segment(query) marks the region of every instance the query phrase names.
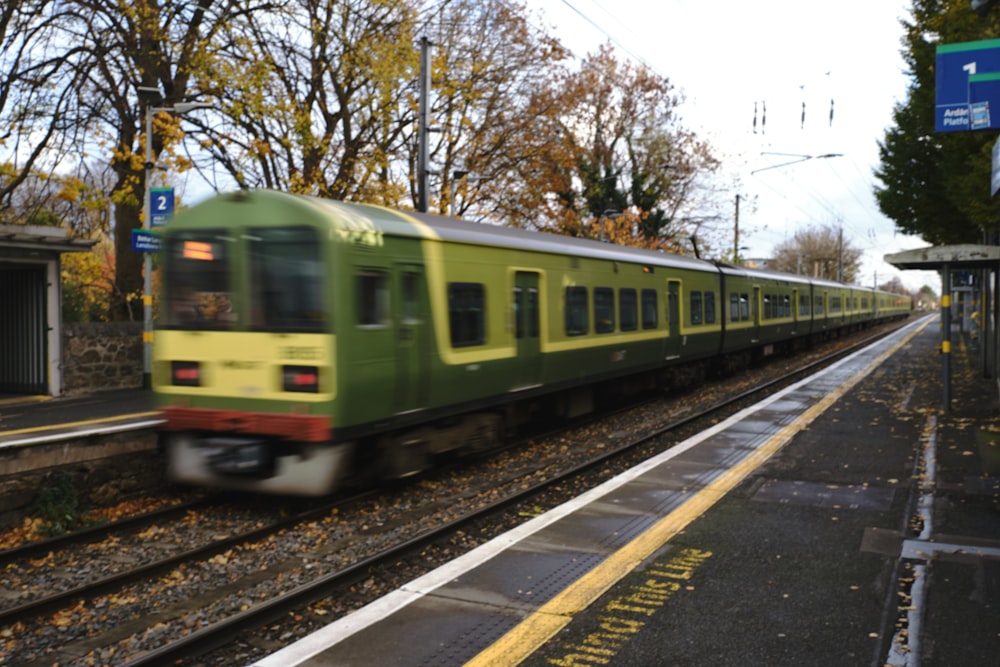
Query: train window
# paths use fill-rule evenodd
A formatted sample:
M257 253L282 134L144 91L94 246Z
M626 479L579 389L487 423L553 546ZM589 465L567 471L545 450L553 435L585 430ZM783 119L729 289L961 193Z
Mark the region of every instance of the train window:
M258 329L289 331L322 331L326 317L322 294L326 270L320 256L320 244L315 230L308 227L283 227L279 228L255 228L245 238L249 241L250 269L251 327Z
M485 344L485 290L483 284L471 283L450 283L448 289L450 334L452 346L457 347Z
M525 316L523 302L523 291L521 287L515 286L513 292L513 303L515 326L515 334L518 339L525 337L525 331L524 320Z
M389 291L387 274L380 271L366 271L357 275L357 304L358 308L357 321L360 326L385 326L389 320Z
M830 305L829 309L831 313L836 313L842 311L841 302L841 297L835 296L830 298Z
M165 271L168 277L165 282L167 306L163 324L168 327L229 328L236 319L231 298L229 251L229 239L220 231L201 231L179 235L169 239L165 252Z
M810 297L807 295L800 295L799 300L799 316L808 316L810 313Z
M635 331L638 327L638 300L636 290L631 288L624 288L619 290L619 311L620 327L622 331Z
M764 313L763 315L764 319L770 319L774 317L772 301L772 296L764 294L763 298L764 306Z
M704 320L706 324L714 324L716 321L716 317L715 296L714 292L704 292Z
M658 326L658 317L657 294L656 290L652 289L643 289L641 293L642 321L642 329L656 329Z
M589 328L589 317L587 293L587 288L580 286L568 286L565 293L565 321L566 335L571 336L583 335L587 333Z
M405 323L415 323L420 321L419 297L420 275L419 273L407 271L403 273L401 279L403 305L402 318Z
M703 318L703 305L702 292L698 291L692 291L690 294L690 317L692 325L698 325L702 324Z
M484 344L486 340L485 331L485 289L482 284L474 283L450 283L448 287L450 333L452 347L463 347Z
M597 333L605 333L614 332L615 325L614 290L609 287L596 287L594 290L594 299L595 329Z
M745 321L750 319L750 303L749 298L747 293L742 293L740 296L740 319Z
M817 295L814 299L814 314L824 314L824 301L823 296Z
M791 295L784 295L782 298L782 315L785 317L792 317Z
M739 295L736 293L730 293L730 321L737 322L740 318L740 310Z

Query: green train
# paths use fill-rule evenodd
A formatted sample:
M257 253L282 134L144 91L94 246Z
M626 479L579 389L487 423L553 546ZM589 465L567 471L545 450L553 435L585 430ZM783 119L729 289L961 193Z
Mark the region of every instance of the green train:
M593 410L606 391L639 392L673 384L692 368L745 364L751 357L911 313L911 300L898 295L799 276L752 270L685 257L386 208L262 190L219 195L176 216L162 234L163 300L153 344L153 386L164 421L160 438L167 453L170 478L178 482L276 494L323 495L361 477L399 478L428 468L440 455L488 448L539 416L573 417Z

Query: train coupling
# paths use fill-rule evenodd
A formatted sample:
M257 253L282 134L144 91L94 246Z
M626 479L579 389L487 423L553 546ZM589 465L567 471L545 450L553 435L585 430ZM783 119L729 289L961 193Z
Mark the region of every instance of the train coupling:
M205 438L201 443L200 450L210 468L219 474L228 475L263 477L271 476L274 471L274 458L271 453L269 444L265 439L259 438L223 436Z

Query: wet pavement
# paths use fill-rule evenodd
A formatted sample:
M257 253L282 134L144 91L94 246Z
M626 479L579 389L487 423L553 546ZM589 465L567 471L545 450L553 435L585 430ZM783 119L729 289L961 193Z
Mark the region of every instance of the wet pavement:
M525 665L925 665L1000 665L1000 405L997 380L983 378L975 355L954 337L951 411L943 413L939 329L935 320L797 435L787 445L594 603L575 612L569 624L525 661ZM29 401L0 396L0 445L6 432L33 432L53 425L147 414L152 410L152 395L134 390L79 397Z
M928 327L794 439L780 453L693 523L661 552L593 604L524 664L529 665L925 665L1000 665L1000 419L996 381L982 378L969 351L958 344L953 365L952 410L942 415L942 377L937 324Z

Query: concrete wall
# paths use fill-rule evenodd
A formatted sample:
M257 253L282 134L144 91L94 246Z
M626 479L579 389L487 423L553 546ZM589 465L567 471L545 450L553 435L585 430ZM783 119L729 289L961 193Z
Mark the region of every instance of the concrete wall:
M77 395L96 391L135 388L141 388L143 383L143 349L142 344L143 322L111 322L107 323L64 323L63 328L63 394L68 395Z

